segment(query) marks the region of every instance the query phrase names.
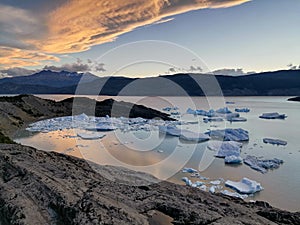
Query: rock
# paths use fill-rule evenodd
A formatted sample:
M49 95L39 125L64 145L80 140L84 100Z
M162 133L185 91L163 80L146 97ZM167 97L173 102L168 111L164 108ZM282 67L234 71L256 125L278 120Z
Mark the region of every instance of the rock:
M35 224L72 224L77 225L108 224L141 225L148 224L149 217L148 212L154 210L158 211L172 218L174 224L258 224L265 225L275 223L283 225L286 221L290 224L299 224L300 218L299 213L293 213L276 209L266 204L247 203L228 196L212 195L198 189L161 181L148 174L129 170L119 167L96 165L86 161L73 157L53 152L47 152L39 151L33 148L17 145L0 144L0 165L1 169L0 178L0 224L30 225ZM204 189L206 185L202 185L198 188Z

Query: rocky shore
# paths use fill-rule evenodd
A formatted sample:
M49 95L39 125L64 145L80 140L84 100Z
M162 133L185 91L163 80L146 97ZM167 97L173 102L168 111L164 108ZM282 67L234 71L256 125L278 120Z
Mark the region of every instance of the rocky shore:
M85 108L84 113L99 116L112 115L112 110L120 116L171 119L168 115L146 107L123 102L116 102L110 99L100 102L84 98L72 98L57 102L43 99L28 95L0 98L0 144L0 215L0 225L12 224L16 225L65 224L142 224L157 225L180 224L260 224L300 224L300 212L294 213L281 210L274 208L265 202L248 203L236 198L204 192L198 189L161 181L150 175L118 167L98 165L70 156L53 152L45 152L29 147L16 144L6 135L12 137L19 130L29 123L46 118L71 115ZM72 106L75 100L77 107Z
M288 101L293 101L300 102L300 96L296 97L293 97L288 99Z
M260 224L300 224L300 213L293 213L276 209L264 202L247 203L239 199L210 194L197 189L166 182L159 182L150 175L110 166L99 166L91 168L90 164L83 160L54 152L43 152L30 147L14 144L0 144L0 164L1 168L0 181L0 224L26 224L30 225L47 224L169 224L160 219L153 223L153 216L159 213L161 217L171 218L173 224ZM150 185L143 185L144 181L156 182ZM133 179L138 186L128 185ZM108 180L104 177L112 177Z

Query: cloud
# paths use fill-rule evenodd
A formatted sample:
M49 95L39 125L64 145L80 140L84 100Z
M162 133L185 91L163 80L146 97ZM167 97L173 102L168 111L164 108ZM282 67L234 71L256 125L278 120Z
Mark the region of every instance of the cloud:
M12 68L0 70L0 78L6 77L10 77L23 76L30 75L35 73L39 71L37 70L32 70L24 68L18 67L14 67Z
M226 69L221 69L213 71L212 74L217 75L225 75L232 76L247 75L255 73L254 71L248 72L244 72L243 69L228 69L224 68Z
M50 70L58 72L62 71L77 72L88 72L93 71L102 72L106 71L104 68L105 64L104 63L100 63L94 62L91 60L89 58L87 63L84 63L81 59L77 58L75 63L67 63L60 66L51 65L47 65L42 69L46 70Z
M5 68L17 67L30 66L36 66L41 65L42 60L43 61L59 61L59 58L55 56L43 53L36 51L21 49L6 47L1 47L0 45L0 67Z
M41 15L35 12L4 5L0 5L0 24L1 28L0 45L5 47L10 48L14 51L14 56L6 56L6 62L0 64L0 66L19 66L38 65L46 58L57 61L57 57L52 54L62 54L78 52L87 50L92 46L112 41L122 34L129 32L139 27L155 23L160 23L170 21L169 17L179 14L194 10L209 8L229 7L251 1L249 0L187 0L183 1L175 0L128 0L124 1L116 0L87 0L83 1L73 0L61 0L62 4L57 7L49 9L50 11ZM22 50L32 51L32 54L40 54L41 57L35 57L28 61L28 55L16 50ZM2 54L3 49L0 48L0 55ZM44 1L46 8L48 1Z

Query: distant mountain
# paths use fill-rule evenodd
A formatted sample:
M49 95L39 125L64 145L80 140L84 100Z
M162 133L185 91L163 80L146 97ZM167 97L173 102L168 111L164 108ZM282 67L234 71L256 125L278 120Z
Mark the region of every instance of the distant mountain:
M32 75L15 77L12 77L0 79L0 85L7 84L25 85L44 86L59 88L62 87L77 85L82 78L84 77L85 82L91 82L96 79L98 78L98 77L90 73L80 73L64 71L59 72L55 72L48 70L44 70L39 72Z
M114 77L104 77L100 78L92 74L71 73L64 71L60 72L44 71L29 76L0 79L0 86L1 84L0 94L72 94L99 95L97 94L106 95L145 96L184 96L188 95L193 96L213 95L238 96L295 96L300 95L300 70L282 70L284 71L268 72L242 76L229 76L201 74L186 74L164 75L158 77L142 78Z

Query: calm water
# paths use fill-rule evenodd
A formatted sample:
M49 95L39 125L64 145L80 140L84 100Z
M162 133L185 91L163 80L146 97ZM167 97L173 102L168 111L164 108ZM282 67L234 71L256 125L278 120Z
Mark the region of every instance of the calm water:
M189 98L185 97L116 97L116 99L133 102L158 109L168 106L178 106L182 114L179 119L186 121L197 121L197 124L183 125L185 129L195 130L203 132L213 128L242 128L248 130L250 134L250 141L244 144L241 156L252 155L269 159L276 157L284 160L284 164L278 169L262 174L251 169L247 165L233 166L224 165L224 159L217 159L213 157L214 152L206 149L207 143L193 144L181 141L175 137L166 137L155 130L150 132L144 131L120 132L122 131L106 132L106 137L100 140L84 140L72 137L78 131L70 130L65 130L46 133L31 134L26 133L16 138L17 142L48 151L56 151L84 158L97 163L121 166L150 173L161 179L168 179L173 182L181 183L180 178L187 175L180 172L181 168L185 166L199 169L202 176L208 177L212 180L220 178L236 180L246 177L260 182L265 190L247 199L264 200L276 207L294 211L300 211L300 165L300 141L299 136L300 132L300 103L286 101L287 97L236 97L226 98L226 101L231 101L236 103L226 105L231 109L243 107L251 108L251 113L241 113L241 116L246 117L249 121L240 123L217 122L206 124L202 122L203 117L184 114L188 108L197 109L219 108L224 106L224 99L213 97L209 99L198 97ZM277 112L287 114L288 118L284 120L265 120L257 118L264 112ZM277 138L288 141L288 145L283 147L264 144L262 139L266 137ZM42 96L46 98L60 100L70 96ZM102 96L97 99L102 100L109 97Z

